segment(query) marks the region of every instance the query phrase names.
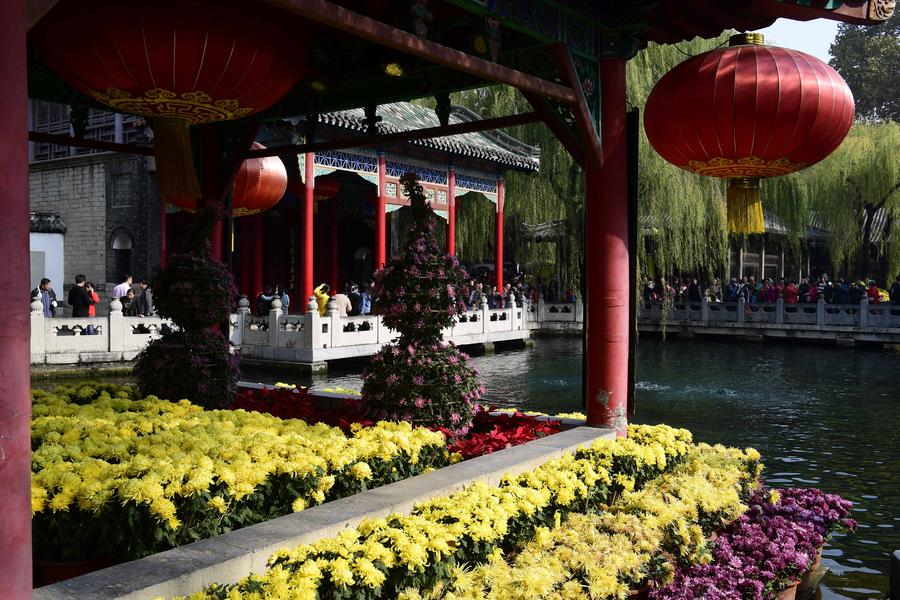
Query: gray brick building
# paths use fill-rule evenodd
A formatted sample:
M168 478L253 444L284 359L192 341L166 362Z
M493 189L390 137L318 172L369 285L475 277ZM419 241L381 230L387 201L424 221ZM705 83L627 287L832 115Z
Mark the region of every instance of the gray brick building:
M58 214L67 226L64 243L64 281L53 283L63 298L79 272L95 283L101 296L98 314L105 314L112 289L127 272L137 278L150 274L160 262L160 199L152 172L152 158L35 143L30 143L30 211ZM99 111L89 111L84 137L130 143L142 135L142 126L135 118ZM32 100L31 113L33 131L69 135L71 126L67 118L67 107Z

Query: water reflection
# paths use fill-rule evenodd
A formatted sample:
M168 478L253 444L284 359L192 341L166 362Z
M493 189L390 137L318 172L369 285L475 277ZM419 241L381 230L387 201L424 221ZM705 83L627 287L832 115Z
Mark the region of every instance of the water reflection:
M758 448L766 459L768 481L781 486L814 486L838 492L855 503L854 517L861 522L856 535L838 538L824 551L824 564L832 570L821 592L824 599L885 597L890 552L900 548L900 423L897 401L900 384L900 355L895 351L866 351L827 347L802 347L739 342L733 344L642 340L638 352L636 395L637 422L664 422L692 430L697 440ZM538 339L533 349L476 357L472 360L482 374L489 402L553 412L580 410L581 384L581 339L571 337ZM361 363L334 368L327 379L313 382L318 387L360 388Z

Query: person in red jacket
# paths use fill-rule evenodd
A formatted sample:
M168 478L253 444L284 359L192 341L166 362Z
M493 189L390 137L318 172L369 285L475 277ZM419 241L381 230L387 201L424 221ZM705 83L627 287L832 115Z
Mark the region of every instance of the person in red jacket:
M783 295L785 304L797 304L799 297L799 289L795 283L792 281L785 286Z
M866 294L868 297L870 303L880 303L880 294L877 286L875 280L869 280L867 289Z
M93 281L86 281L85 288L93 302L88 308L88 317L96 317L96 305L100 300L99 296L94 287Z

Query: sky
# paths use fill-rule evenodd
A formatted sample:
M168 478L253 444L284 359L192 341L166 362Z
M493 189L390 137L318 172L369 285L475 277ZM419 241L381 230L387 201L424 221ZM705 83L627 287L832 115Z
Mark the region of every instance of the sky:
M829 48L834 39L837 32L838 22L825 19L817 19L806 22L797 21L786 19L779 19L771 26L759 31L765 35L765 43L801 51L814 56L827 63L830 59Z

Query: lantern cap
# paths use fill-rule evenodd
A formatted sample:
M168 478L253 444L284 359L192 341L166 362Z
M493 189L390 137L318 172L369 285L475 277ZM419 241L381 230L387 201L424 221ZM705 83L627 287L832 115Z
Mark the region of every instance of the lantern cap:
M748 45L765 45L765 37L763 33L757 32L746 32L733 35L729 38L729 46Z

